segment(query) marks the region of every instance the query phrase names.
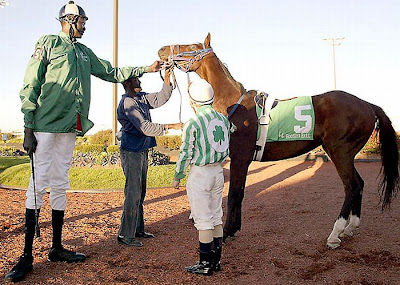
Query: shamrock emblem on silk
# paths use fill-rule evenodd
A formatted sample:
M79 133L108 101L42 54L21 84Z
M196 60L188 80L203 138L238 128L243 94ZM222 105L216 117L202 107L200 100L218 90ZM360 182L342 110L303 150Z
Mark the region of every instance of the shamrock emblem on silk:
M207 133L208 141L211 146L215 151L220 152L224 152L228 149L229 145L228 136L228 130L224 123L216 118L215 118L210 121L208 126L207 129Z
M221 126L215 126L215 130L213 131L214 141L215 142L219 143L221 146L221 143L225 140L224 133Z

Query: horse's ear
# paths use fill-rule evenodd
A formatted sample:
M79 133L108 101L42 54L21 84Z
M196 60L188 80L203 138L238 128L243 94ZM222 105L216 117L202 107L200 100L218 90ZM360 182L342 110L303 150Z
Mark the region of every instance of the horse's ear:
M211 47L210 44L211 36L209 32L207 36L205 39L204 44L206 48L210 48Z

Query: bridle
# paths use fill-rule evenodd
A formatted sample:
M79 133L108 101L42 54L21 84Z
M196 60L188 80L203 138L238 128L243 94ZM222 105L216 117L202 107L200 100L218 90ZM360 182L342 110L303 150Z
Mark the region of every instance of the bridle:
M174 72L174 67L176 67L187 74L188 86L190 83L189 71L190 72L195 70L190 70L193 64L200 61L207 55L213 53L213 49L205 47L203 42L203 49L185 52L180 52L180 45L170 45L170 53L168 57L167 61L162 62L162 66L161 69L169 69L173 79L174 84L173 89L177 88L179 92L180 96L180 104L179 117L179 121L182 122L181 118L182 102L182 94L178 85ZM174 54L175 47L177 52L178 53ZM163 78L160 69L160 75L163 80Z
M174 67L176 67L187 74L187 80L190 85L190 82L189 72L196 70L190 70L194 63L201 61L204 57L210 54L214 53L212 48L206 48L204 43L202 43L203 49L185 52L180 52L180 45L170 45L170 53L167 60L162 62L162 69L170 69L173 79L175 86L172 88L178 88L180 95L180 104L179 119L181 123L182 96L182 95L178 85L176 79L174 72ZM241 103L244 98L246 93L243 93L237 102L230 111L228 115L228 120L230 118ZM175 47L177 52L178 53L174 54ZM162 79L162 77L160 69L160 75Z
M180 45L171 45L170 48L170 54L166 63L170 65L174 65L182 71L186 73L190 72L192 67L194 63L201 61L203 58L209 54L213 53L213 49L211 48L206 48L203 42L203 49L185 52L180 52ZM176 47L176 54L174 54L175 49Z

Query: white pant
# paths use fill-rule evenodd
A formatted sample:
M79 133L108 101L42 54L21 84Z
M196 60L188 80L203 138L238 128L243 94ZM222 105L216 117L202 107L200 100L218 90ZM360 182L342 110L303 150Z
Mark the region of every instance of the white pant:
M223 214L222 207L222 196L224 184L223 168L219 162L204 166L197 166L193 164L190 167L186 188L191 210L191 214L194 220L194 224L197 230L213 230L215 226L222 224L222 218Z
M35 181L36 203L38 210L43 204L43 197L46 193L46 188L50 188L50 204L52 209L62 211L66 209L66 190L70 188L68 174L72 158L75 145L76 133L53 133L33 132L36 138L38 143L35 153L33 153ZM26 196L26 208L31 209L35 209L35 200L32 174Z

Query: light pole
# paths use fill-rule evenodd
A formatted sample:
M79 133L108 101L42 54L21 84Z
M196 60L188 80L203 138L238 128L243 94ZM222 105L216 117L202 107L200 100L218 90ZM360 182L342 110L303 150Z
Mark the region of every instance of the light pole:
M335 46L337 46L341 45L341 43L337 41L341 41L345 39L344 37L340 38L326 38L322 40L326 41L330 41L332 46L333 55L333 59L334 77L334 90L336 90L336 71L335 54Z
M114 0L113 19L114 19L113 32L113 66L116 67L118 66L118 0ZM112 109L113 107L112 115L113 113L112 120L112 145L116 145L117 120L116 110L117 106L117 93L118 87L117 83L113 83L113 100Z

